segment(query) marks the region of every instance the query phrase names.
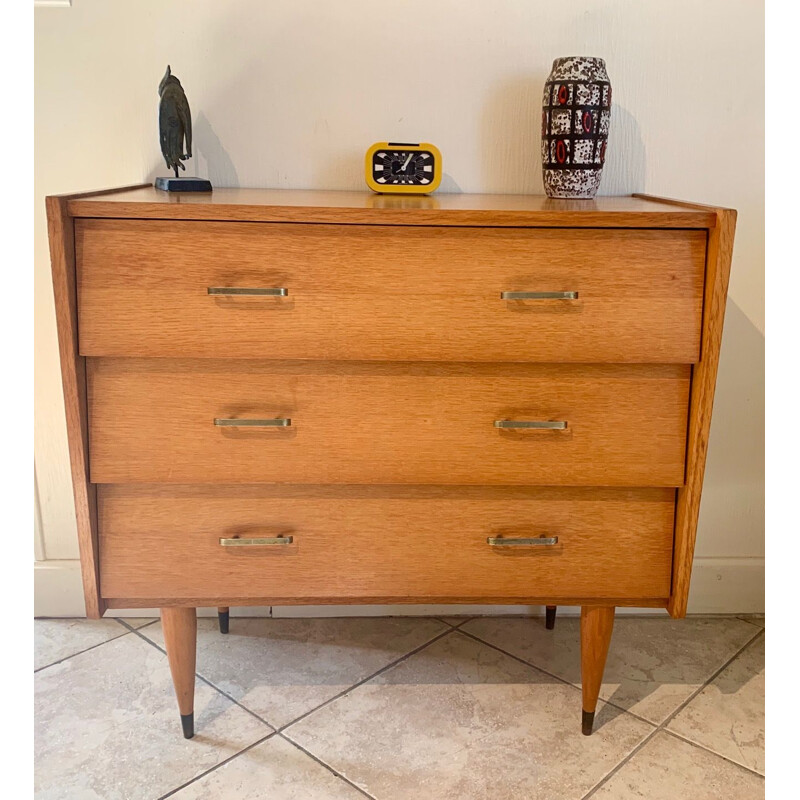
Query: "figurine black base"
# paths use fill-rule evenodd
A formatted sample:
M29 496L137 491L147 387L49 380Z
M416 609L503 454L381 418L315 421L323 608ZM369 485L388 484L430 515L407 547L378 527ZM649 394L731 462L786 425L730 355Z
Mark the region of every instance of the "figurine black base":
M212 191L212 186L210 180L194 177L157 177L155 183L155 187L164 191L177 192L207 192Z

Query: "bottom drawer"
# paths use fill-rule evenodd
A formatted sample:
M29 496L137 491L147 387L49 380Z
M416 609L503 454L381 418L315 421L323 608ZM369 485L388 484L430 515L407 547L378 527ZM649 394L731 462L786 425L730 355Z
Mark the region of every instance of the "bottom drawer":
M267 603L299 602L500 602L530 599L667 598L670 590L674 503L674 489L637 489L466 487L197 486L105 485L98 487L101 592L104 598L189 600L260 599ZM220 539L277 538L281 543L242 546L221 544ZM508 544L509 540L545 537L544 544Z

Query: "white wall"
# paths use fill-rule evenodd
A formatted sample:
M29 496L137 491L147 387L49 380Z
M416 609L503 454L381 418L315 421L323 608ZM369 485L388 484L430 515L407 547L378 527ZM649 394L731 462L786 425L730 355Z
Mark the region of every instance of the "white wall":
M72 613L82 608L74 564L78 554L70 486L43 201L45 195L147 181L165 172L157 141L157 86L168 62L187 90L194 118L195 157L188 170L210 177L215 185L365 190L361 163L366 146L378 140L431 141L442 150L446 176L441 191L543 193L538 152L541 89L554 57L580 54L604 56L615 91L609 154L601 194L644 192L738 208L739 220L697 550L698 564L691 610L759 611L763 602L764 234L763 7L752 0L674 0L664 3L635 0L500 0L486 1L360 0L231 0L74 0L72 7L35 9L35 156L36 472L39 500L37 597L39 613Z

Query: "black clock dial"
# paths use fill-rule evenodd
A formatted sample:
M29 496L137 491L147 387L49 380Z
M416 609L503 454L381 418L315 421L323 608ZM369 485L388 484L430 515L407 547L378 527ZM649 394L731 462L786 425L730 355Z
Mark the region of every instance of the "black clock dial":
M387 148L380 150L373 155L372 165L374 178L377 183L389 185L424 185L429 184L433 181L434 173L434 156L428 151L406 151Z

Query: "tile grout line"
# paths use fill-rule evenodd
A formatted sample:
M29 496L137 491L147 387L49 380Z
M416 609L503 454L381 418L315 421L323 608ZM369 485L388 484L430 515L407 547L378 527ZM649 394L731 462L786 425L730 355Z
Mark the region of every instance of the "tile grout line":
M128 635L133 629L126 625L123 627L128 629L121 632L121 633L103 641L79 651L75 652L55 661L40 667L34 669L34 674L48 668L64 662L74 657L90 651L110 642Z
M453 633L455 629L451 628L448 630L444 631L418 647L412 650L373 673L332 697L317 706L278 728L277 731L280 735L289 727L299 722L305 718L377 677L381 674L396 666L443 638Z
M455 629L459 628L463 625L478 617L469 617L456 624L448 622L447 620L442 617L428 617L434 619L435 619Z
M434 642L453 632L453 628L444 631L415 649L406 653L363 679L349 686L341 692L279 727L275 726L226 692L198 672L195 672L195 676L238 706L272 729L272 732L280 732L318 710L329 703L339 698L388 669L420 651ZM166 650L145 636L139 636L146 642L162 653L166 655ZM132 629L131 633L137 633L137 629Z
M661 729L659 727L655 727L624 757L581 798L581 800L588 800L605 784L618 772L640 751L658 734Z
M581 686L561 677L534 663L512 653L471 633L458 628L459 632L508 656L524 664L532 667L555 679L580 690ZM600 700L605 704L624 712L637 719L650 725L658 727L659 723L654 722L622 706L611 700L605 700L601 696ZM733 660L737 657L758 638L758 633L749 640L742 647L732 658ZM731 663L729 659L709 680L713 680L717 675ZM757 626L760 633L765 633L765 629ZM701 686L698 692L705 688L707 683ZM674 713L682 710L681 705ZM686 703L696 695L692 694Z
M664 727L670 723L678 714L740 656L759 638L765 633L764 629L760 629L727 660L697 689L669 715L665 719L658 727Z
M741 647L699 687L669 715L641 742L587 793L581 800L588 800L626 764L659 732L672 733L666 726L694 699L763 634L765 633L765 629L760 630ZM699 746L686 740L691 745L703 749L724 760L730 761L723 756L715 752ZM741 767L754 774L764 777L758 773L745 767Z
M635 748L621 761L584 796L581 800L587 800L618 771L651 739L659 732L671 733L666 726L711 683L764 633L764 629L760 629L756 634L741 647L699 687L670 714ZM706 750L716 756L728 760L711 750Z
M270 733L237 752L177 787L160 796L157 800L165 800L197 781L229 763L250 750L263 743L277 734L274 729Z
M439 640L453 633L456 628L450 627L433 638L395 660L331 698L294 719L279 728L275 728L268 722L196 672L195 676L272 729L269 734L180 786L159 797L158 800L165 800L192 783L207 775L273 736L277 735L301 751L370 800L376 799L345 777L328 764L293 740L282 734L285 729L360 686ZM166 655L166 651L147 637L140 635L141 639ZM131 629L130 633L137 633L137 629Z
M352 783L325 762L284 734L287 728L295 724L311 714L338 699L419 652L445 636L458 632L481 644L488 646L519 662L579 691L579 688L570 682L479 638L473 634L460 630L461 626L477 617L471 617L436 637L344 691L277 730L278 735L295 745L305 753L368 797L372 797ZM759 627L759 631L740 648L671 714L658 725L614 703L600 699L604 704L610 705L625 714L629 715L650 726L652 730L602 779L581 799L587 800L653 738L661 731L672 733L664 728L674 717L684 707L752 644L765 630ZM451 625L446 621L436 617L440 622ZM710 751L714 755L725 758Z
M196 670L195 677L223 696L271 729L271 733L275 733L277 729L267 721L226 692L218 687L198 672ZM138 633L137 629L130 631L137 635L144 641L156 649L163 654L167 655L166 650L148 638Z
M581 688L570 681L537 665L505 650L470 633L459 628L458 632L505 655L554 679L580 692ZM657 724L633 712L618 705L612 701L600 698L601 702L652 726Z
M315 755L284 734L286 729L401 663L456 631L560 682L577 689L575 684L468 632L459 629L478 617L470 617L454 625L438 617L432 617L449 628L418 647L408 652L334 696L280 727L275 727L200 674L195 672L197 678L270 728L270 733L160 797L159 800L165 800L190 785L276 735L301 751L370 800L374 798ZM699 687L695 690L660 723L656 724L610 701L601 701L654 727L625 757L583 796L582 800L588 800L619 771L660 732L662 732L764 779L764 775L666 727L727 668L765 634L765 628L755 622L735 617L756 627L757 631ZM121 618L112 618L126 630L118 635L34 670L34 674L132 633L166 655L166 650L139 632L159 621L158 617L136 629Z
M578 691L574 684L504 650L460 629L460 627L470 621L473 617L446 631L366 678L278 729L277 734L295 746L366 796L375 799L352 783L323 760L304 748L283 732L289 727L404 661L439 640L457 631L479 643L488 646L525 665L537 670ZM652 739L661 731L672 733L664 727L710 683L750 646L765 631L759 627L759 631L740 648L671 714L658 725L614 703L600 699L604 704L610 705L623 713L631 716L651 727L650 732L605 776L581 799L588 800L605 783L629 761ZM712 751L707 752L730 761ZM761 777L759 773L747 770ZM450 624L438 618L444 624ZM737 766L743 766L733 762Z
M571 687L580 690L574 684L568 680L537 666L521 657L509 652L494 644L484 640L472 633L458 629L459 633L479 643L489 647L511 658L516 661L543 673L554 679Z
M746 622L760 628L764 631L765 627L752 619L740 616L737 616L736 619Z
M121 618L113 618L113 619L126 627L131 631L141 630L147 627L149 627L160 621L160 617L153 619L143 625L136 627L133 626L123 619Z
M371 800L375 800L375 798L360 787L351 781L342 774L311 752L294 741L285 736L280 731L275 734L292 746L297 748L317 763L329 771L334 775Z
M697 748L703 750L728 762L735 766L748 771L764 779L765 775L752 768L735 761L729 757L722 754L718 753L709 747L698 742L692 740L685 736L670 729L664 729L663 732Z

